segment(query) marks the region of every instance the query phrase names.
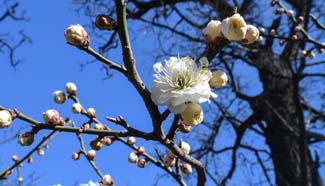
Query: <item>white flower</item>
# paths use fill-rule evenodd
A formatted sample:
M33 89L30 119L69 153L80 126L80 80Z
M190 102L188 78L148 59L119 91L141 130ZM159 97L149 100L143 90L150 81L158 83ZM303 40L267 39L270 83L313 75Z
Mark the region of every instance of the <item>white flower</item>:
M7 110L0 110L0 128L8 127L12 122L12 118L11 113Z
M164 67L161 63L156 63L154 66L155 75L155 80L153 81L151 98L155 104L160 105L167 105L170 111L176 114L178 114L184 111L186 107L185 103L188 102L200 103L204 102L209 101L210 97L216 97L216 95L212 92L208 83L211 76L211 72L207 70L203 70L197 67L193 59L189 57L178 58L174 57L170 57L166 62Z
M220 88L224 87L226 84L228 80L227 76L225 72L220 70L217 70L212 72L212 77L209 82L210 86L217 89Z
M218 20L211 20L206 27L203 33L203 34L206 38L208 42L214 42L219 38L223 38L221 31L221 22Z
M86 31L80 24L75 24L77 25L71 25L64 31L64 35L66 39L67 42L72 45L77 46L88 46L90 41L89 37Z
M251 25L247 25L247 31L245 35L245 39L244 37L243 41L245 44L250 44L258 40L259 38L259 31L255 26Z
M182 119L185 125L193 126L196 125L200 124L203 120L203 113L202 109L200 105L196 103L188 102L190 103L186 103L186 109L181 113Z
M247 29L246 23L242 16L239 16L241 15L237 13L223 20L221 27L222 32L223 34L228 40L233 41L239 41L243 39L244 39Z

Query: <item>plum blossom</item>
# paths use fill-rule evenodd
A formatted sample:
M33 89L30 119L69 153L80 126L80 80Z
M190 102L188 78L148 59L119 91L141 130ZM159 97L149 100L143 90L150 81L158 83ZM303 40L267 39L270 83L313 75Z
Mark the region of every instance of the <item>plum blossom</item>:
M155 80L153 81L151 98L155 104L160 105L167 105L170 111L176 114L178 114L184 111L186 107L185 103L189 102L198 103L209 101L211 97L216 97L217 95L212 92L209 85L209 81L211 77L211 72L205 68L198 68L194 60L189 57L178 58L176 57L171 57L165 61L165 65L159 62L154 65L155 76ZM207 61L206 57L203 61Z

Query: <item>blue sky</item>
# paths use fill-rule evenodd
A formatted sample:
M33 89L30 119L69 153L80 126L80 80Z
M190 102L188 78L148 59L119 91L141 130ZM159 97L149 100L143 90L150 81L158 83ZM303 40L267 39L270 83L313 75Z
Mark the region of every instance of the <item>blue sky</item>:
M0 95L0 104L9 108L18 108L21 112L42 121L42 112L48 109L57 108L64 117L70 116L79 124L87 120L70 112L72 102L68 101L63 105L57 105L53 102L52 92L59 89L64 89L65 83L71 81L76 83L78 87L79 98L85 107L95 107L99 117L103 122L106 115L116 117L121 114L128 122L141 129L149 131L150 121L141 99L124 77L115 72L112 78L102 81L106 74L100 70L102 64L98 63L88 65L82 72L78 63L84 63L94 58L67 44L63 36L64 29L71 24L82 23L86 22L86 18L77 16L68 0L57 0L55 1L31 1L21 3L21 7L26 9L29 22L17 22L7 21L1 24L2 30L9 31L14 37L20 27L32 38L33 43L24 46L17 51L16 56L25 61L15 69L11 67L2 53L0 57L1 90ZM70 186L78 183L84 183L90 180L99 181L97 176L83 157L78 161L71 160L71 153L79 149L77 138L70 134L61 134L49 143L49 149L45 151L45 156L41 157L34 155L34 163L30 165L25 164L22 170L24 178L36 169L34 177L41 174L41 178L37 181L37 185L51 185L59 183L64 186ZM163 173L151 165L144 169L139 169L133 164L127 163L127 157L131 150L117 143L98 152L98 165L102 170L104 174L111 174L118 185L149 185L156 181L157 173ZM4 168L11 164L11 156L15 154L21 157L32 147L20 147L14 139L1 147L0 168ZM135 50L135 55L138 61L140 71L144 76L148 85L152 79L152 72L151 67L153 63L149 56L142 56L143 52ZM121 50L116 50L109 55L111 60L121 64ZM36 142L40 140L49 131L42 131L37 135ZM13 125L18 128L27 124L17 120ZM95 39L91 39L92 46L96 49L98 44ZM154 152L149 147L148 151ZM86 139L92 139L89 135ZM140 140L139 144L145 144Z

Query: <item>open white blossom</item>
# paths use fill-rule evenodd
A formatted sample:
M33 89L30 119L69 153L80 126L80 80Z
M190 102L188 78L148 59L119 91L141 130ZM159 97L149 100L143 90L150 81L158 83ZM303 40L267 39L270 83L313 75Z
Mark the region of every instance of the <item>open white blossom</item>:
M211 72L207 70L203 70L197 67L194 60L189 57L178 58L176 57L171 57L166 61L164 66L159 62L154 65L155 76L155 80L153 81L151 98L155 104L160 105L167 105L170 111L176 114L178 114L184 111L186 107L185 103L188 102L200 103L208 101L212 97L218 96L212 92L209 85L209 81L211 76Z
M241 41L245 36L247 30L247 26L245 21L241 15L237 13L233 15L232 16L225 19L223 21L221 25L221 30L223 34L228 40L233 41Z

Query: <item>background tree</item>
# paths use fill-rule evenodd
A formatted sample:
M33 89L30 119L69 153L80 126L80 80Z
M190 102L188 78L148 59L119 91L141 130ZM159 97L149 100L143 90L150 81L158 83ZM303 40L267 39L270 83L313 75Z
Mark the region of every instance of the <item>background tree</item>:
M127 78L142 98L152 120L152 131L146 132L136 129L122 117L107 117L108 120L120 126L126 130L113 130L101 125L93 110L86 110L81 107L73 86L69 85L67 89L68 98L74 101L74 112L83 114L87 119L82 125L66 119L67 126L59 126L64 120L45 120L45 124L29 117L16 110L11 110L12 115L31 124L32 128L29 134L20 137L23 143L26 136L29 138L43 129L54 131L38 143L30 152L42 154L42 148L56 131L77 133L81 150L72 156L77 160L81 154L85 156L104 183L108 183L111 177L103 175L93 160L94 152L86 150L81 133L99 136L91 141L91 148L96 149L100 143L108 143L107 139L120 141L136 151L136 156L130 155L128 160L133 161L132 157L143 156L145 161L149 161L166 171L181 185L186 185L180 170L186 173L186 162L191 164L196 170L195 180L198 186L213 182L217 185L233 185L244 176L239 171L249 167L251 175L264 175L263 179L253 178L250 184L271 185L323 185L318 170L322 162L320 154L322 149L312 145L324 142L322 133L324 116L323 103L318 101L321 100L324 75L322 71L324 64L323 58L315 55L315 51L323 52L325 46L321 42L324 26L318 21L323 19L323 12L319 8L322 2L318 1L271 1L272 9L266 2L244 1L240 2L212 1L134 1L130 0L125 8L124 1L77 1L80 11L91 17L103 12L116 19L117 27L107 35L100 35L107 43L100 48L98 53L89 47L87 38L80 44L72 43L105 64L107 69L117 70ZM192 57L207 56L210 61L209 69L221 68L227 71L230 81L226 89L218 91L219 98L213 101L214 105L207 109L205 127L201 126L192 129L196 131L183 136L197 145L188 156L182 147L175 144L178 139L174 139L178 126L179 116L171 114L168 110L160 112L150 98L150 92L143 82L137 70L132 52L125 18L143 24L144 31L153 30L147 35L154 39L152 53L158 57L176 55L179 51ZM237 11L250 23L265 28L260 31L266 39L257 44L249 45L224 40L208 45L201 35L203 30L211 19L223 19L233 14L234 7L238 7ZM129 136L133 136L157 142L179 157L175 169L168 168L158 152L155 158L124 138ZM116 47L121 43L123 55L123 65L107 59L103 56ZM2 172L0 177L5 178L11 170L24 160L30 158L28 154L21 159L13 157L14 165ZM163 122L168 117L173 117L172 125L162 126ZM259 15L269 15L274 10L276 14L272 20ZM47 114L58 118L57 113L50 109ZM95 129L90 129L86 126L95 123ZM308 87L319 87L313 89Z

